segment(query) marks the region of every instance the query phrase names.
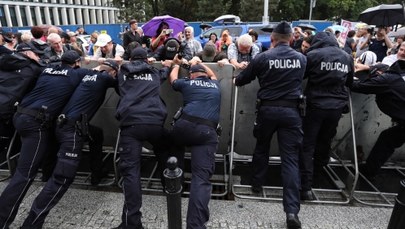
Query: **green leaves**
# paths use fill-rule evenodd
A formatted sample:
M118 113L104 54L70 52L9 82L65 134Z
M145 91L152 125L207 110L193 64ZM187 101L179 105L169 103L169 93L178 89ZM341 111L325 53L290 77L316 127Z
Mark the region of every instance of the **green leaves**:
M226 14L232 14L240 16L241 20L246 22L253 21L261 21L263 16L264 0L162 0L113 0L113 5L120 9L119 19L127 23L132 17L141 22L145 22L154 16L168 14L172 16L180 18L186 21L202 21L209 22L221 15ZM373 0L317 0L315 9L313 7L312 20L338 20L341 18L348 20L357 21L360 12L370 7L385 3L388 4L401 3L401 1L395 0L385 0L381 1ZM285 20L290 21L309 18L309 10L310 0L269 0L269 13L270 21L276 21Z

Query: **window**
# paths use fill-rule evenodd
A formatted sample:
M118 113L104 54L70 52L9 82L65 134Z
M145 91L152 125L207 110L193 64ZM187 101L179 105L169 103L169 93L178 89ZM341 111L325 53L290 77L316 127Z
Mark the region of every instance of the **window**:
M23 25L24 26L28 26L28 21L25 9L24 7L20 7L21 18Z
M35 26L36 24L36 20L35 7L30 7L32 21Z
M15 7L17 6L11 6L9 7L10 15L13 26L18 26L17 18L16 16L16 12Z
M7 26L7 24L4 14L4 9L2 5L0 7L0 21L2 26L5 27Z
M47 23L45 16L45 11L44 7L40 7L40 12L41 16L40 14L42 21L42 23L45 24Z

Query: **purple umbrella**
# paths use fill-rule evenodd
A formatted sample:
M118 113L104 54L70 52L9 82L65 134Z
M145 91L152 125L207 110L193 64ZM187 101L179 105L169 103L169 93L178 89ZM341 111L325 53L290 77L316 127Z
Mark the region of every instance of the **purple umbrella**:
M182 20L178 18L173 17L169 15L165 15L163 16L157 16L153 17L150 21L146 22L142 27L143 31L146 36L154 37L158 28L160 24L160 23L165 22L169 25L169 29L173 29L173 33L170 34L170 37L175 37L178 33L183 31L184 29L185 22Z

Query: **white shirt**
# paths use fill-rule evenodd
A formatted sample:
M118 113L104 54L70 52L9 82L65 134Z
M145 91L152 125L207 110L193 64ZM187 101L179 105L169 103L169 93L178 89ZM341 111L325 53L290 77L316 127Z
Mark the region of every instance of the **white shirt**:
M125 52L124 48L121 45L117 44L116 43L115 52L115 56L112 55L113 51L112 49L109 53L108 52L104 58L111 58L120 57L122 58ZM96 52L94 53L93 58L94 59L102 58L102 55L101 48L98 48Z
M390 66L395 62L398 60L397 54L394 54L384 57L383 61L382 59L382 64L386 64L386 65Z
M367 45L364 49L360 49L360 48L363 44L363 43L368 41L368 37L366 36L362 36L364 37L359 38L356 48L356 58L360 57L360 55L364 53L366 51L368 51L368 47Z

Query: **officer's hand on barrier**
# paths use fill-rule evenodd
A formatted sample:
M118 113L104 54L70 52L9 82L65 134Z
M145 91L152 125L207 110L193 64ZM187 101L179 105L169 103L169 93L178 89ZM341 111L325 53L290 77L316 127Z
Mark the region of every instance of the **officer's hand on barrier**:
M178 64L178 65L182 64L182 59L180 59L179 60L178 55L177 53L173 59L173 64Z
M148 64L152 64L157 60L153 57L149 57L148 59L147 57Z
M191 65L199 64L202 63L201 59L198 57L196 56L192 58L188 63Z
M106 58L101 58L103 57L99 58L98 57L97 61L99 64L103 64L101 63L105 62Z
M85 57L84 59L84 63L87 65L90 63L91 59L90 57Z
M161 64L166 67L169 67L170 68L173 62L172 60L164 60L166 61L161 61Z
M123 58L118 56L117 55L114 59L118 65L121 65L123 61Z

